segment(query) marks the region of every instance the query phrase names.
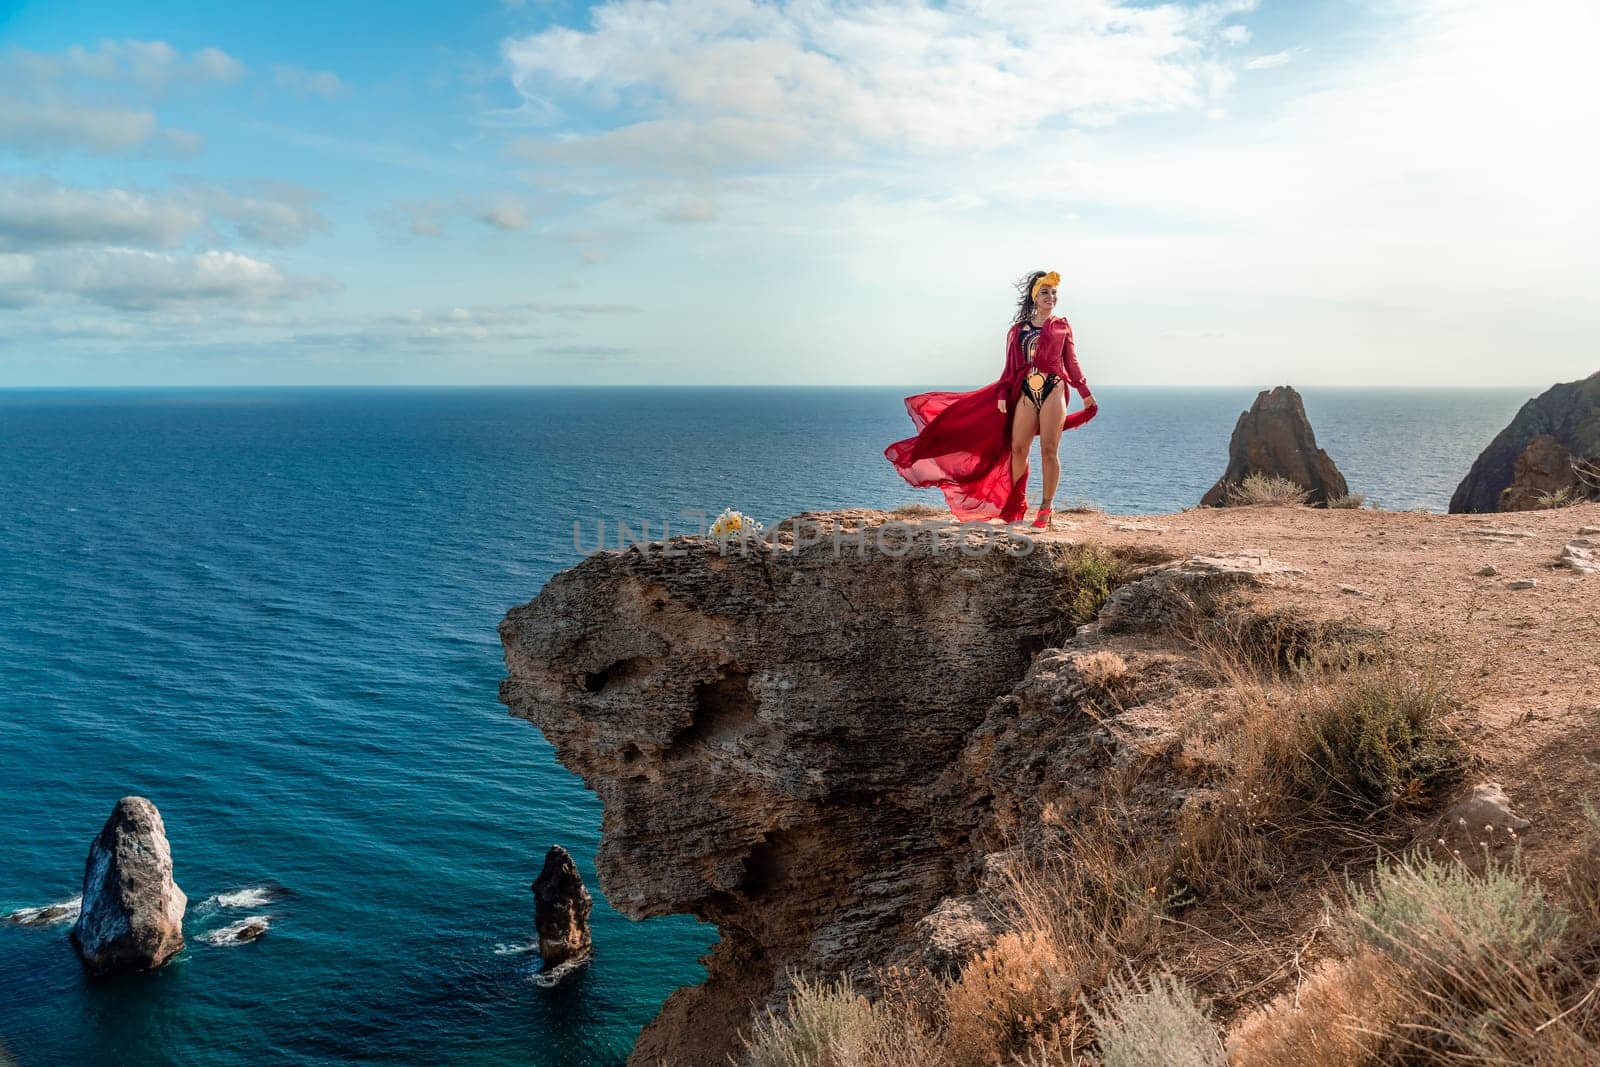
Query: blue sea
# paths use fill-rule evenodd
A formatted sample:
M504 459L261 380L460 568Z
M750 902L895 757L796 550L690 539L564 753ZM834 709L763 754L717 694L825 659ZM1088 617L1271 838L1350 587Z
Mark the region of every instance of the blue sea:
M60 926L30 929L0 922L0 1044L21 1064L302 1064L352 1062L436 1064L618 1064L671 989L697 980L716 931L683 916L631 924L605 906L593 873L601 809L536 732L495 702L503 667L495 625L619 521L686 524L731 505L768 522L804 509L941 501L937 493L906 488L881 456L884 445L910 432L899 389L651 389L0 391L0 879L0 914L76 897L87 847L120 795L144 794L163 811L179 883L189 897L188 946L173 964L149 976L87 981ZM1535 390L1399 391L1302 389L1318 438L1357 489L1383 507L1442 509L1478 452ZM1101 388L1102 416L1065 437L1060 501L1090 499L1115 512L1162 512L1193 504L1223 470L1230 431L1254 389ZM554 989L534 982L532 880L550 843L568 847L596 895L594 963ZM222 947L205 936L258 914L271 924L261 941Z

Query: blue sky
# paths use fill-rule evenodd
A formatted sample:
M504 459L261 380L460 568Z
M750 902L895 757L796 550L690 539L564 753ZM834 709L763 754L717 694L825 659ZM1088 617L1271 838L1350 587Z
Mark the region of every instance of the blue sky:
M1599 85L1592 57L1600 14L1580 0L1278 3L989 0L949 3L609 0L605 3L114 5L0 3L0 385L645 383L980 384L996 372L1016 276L1036 266L1055 270L1092 384L1543 385L1592 373L1600 363Z

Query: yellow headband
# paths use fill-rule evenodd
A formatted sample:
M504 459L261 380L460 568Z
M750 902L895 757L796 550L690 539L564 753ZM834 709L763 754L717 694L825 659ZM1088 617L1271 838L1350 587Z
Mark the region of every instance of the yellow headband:
M1036 300L1040 287L1046 285L1055 286L1059 286L1060 280L1060 276L1058 272L1052 271L1042 276L1034 282L1030 295L1030 300Z

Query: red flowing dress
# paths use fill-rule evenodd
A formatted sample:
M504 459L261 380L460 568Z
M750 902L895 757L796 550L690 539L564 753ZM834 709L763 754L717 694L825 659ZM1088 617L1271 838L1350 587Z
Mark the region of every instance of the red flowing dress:
M1027 467L1013 483L1010 472L1012 417L1021 398L1023 380L1032 369L1064 379L1084 398L1090 393L1076 358L1070 325L1062 317L1052 317L1041 330L1031 366L1019 343L1021 324L1014 324L1007 335L1005 369L999 380L971 392L930 392L907 397L904 402L917 430L916 436L888 445L884 455L913 487L938 487L943 493L954 516L961 521L1000 519L1010 523L1021 519L1026 511ZM1065 429L1081 426L1096 415L1097 406L1067 413ZM999 411L999 399L1006 399L1006 411Z

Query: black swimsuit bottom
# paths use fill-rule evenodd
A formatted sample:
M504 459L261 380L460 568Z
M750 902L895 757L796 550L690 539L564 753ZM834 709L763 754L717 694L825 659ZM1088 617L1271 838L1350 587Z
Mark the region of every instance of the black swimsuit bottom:
M1036 410L1042 409L1042 405L1046 399L1061 379L1053 373L1048 374L1034 369L1022 381L1021 393L1034 403Z

